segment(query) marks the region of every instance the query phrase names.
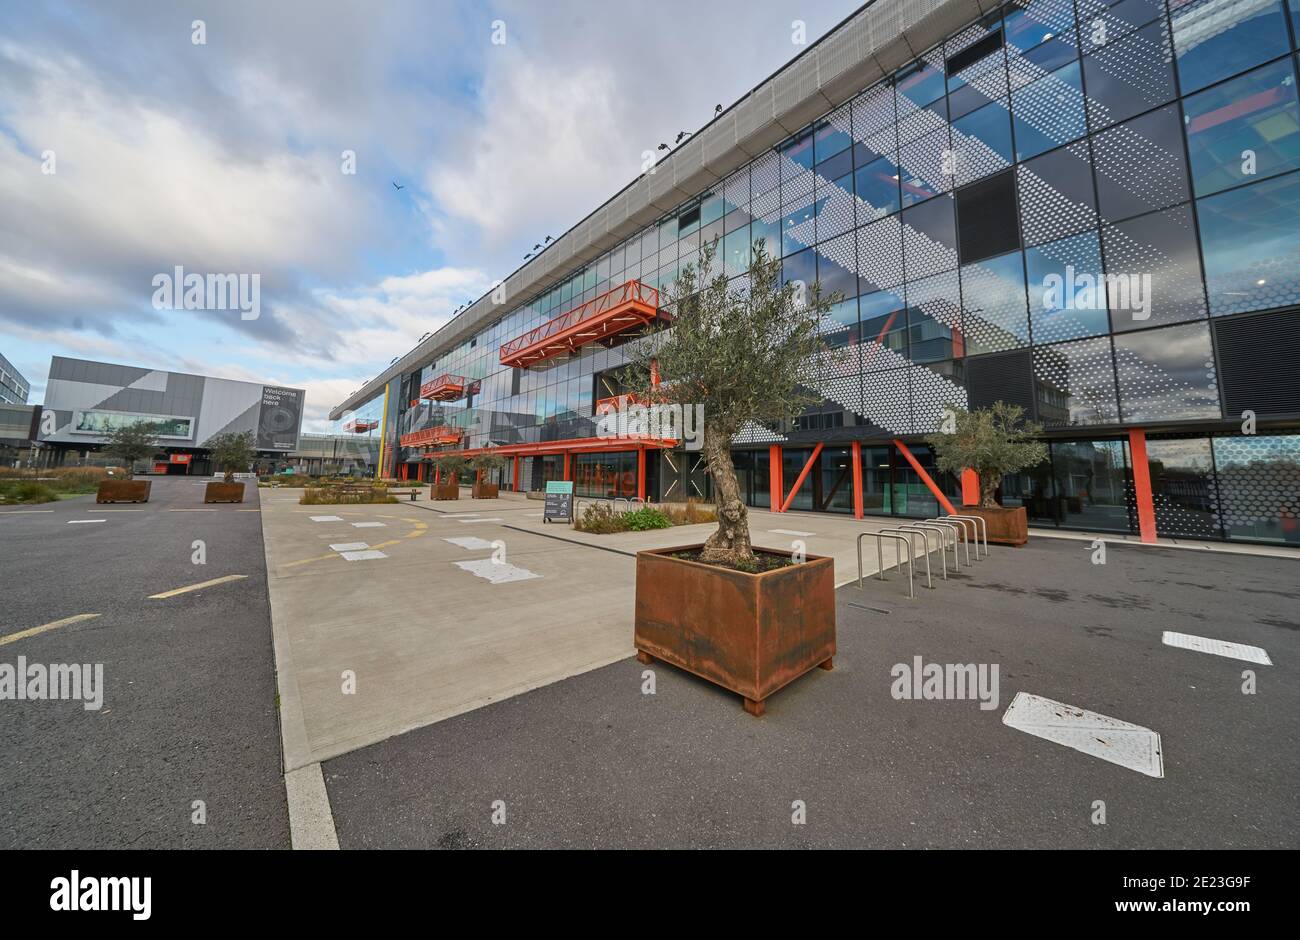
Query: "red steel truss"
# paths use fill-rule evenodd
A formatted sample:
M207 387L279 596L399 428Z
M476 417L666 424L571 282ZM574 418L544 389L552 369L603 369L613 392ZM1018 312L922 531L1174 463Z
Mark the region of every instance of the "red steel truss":
M443 374L424 383L420 390L420 398L442 401L449 401L458 399L464 396L469 380L463 376L451 374Z

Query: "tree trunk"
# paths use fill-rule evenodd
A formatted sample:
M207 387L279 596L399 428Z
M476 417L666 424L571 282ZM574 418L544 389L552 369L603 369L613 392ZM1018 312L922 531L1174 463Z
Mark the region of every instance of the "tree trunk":
M979 477L981 494L980 503L981 508L998 508L995 495L997 489L1001 483L1001 475L989 473L980 473Z
M731 435L706 426L704 437L704 449L715 485L715 498L719 528L706 542L701 555L701 562L733 565L742 560L754 560L747 517L747 508L742 498L730 452Z

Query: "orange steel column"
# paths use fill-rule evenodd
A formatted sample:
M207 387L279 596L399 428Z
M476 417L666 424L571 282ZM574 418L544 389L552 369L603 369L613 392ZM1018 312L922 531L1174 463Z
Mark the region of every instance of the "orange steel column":
M770 512L781 512L781 506L784 491L782 477L782 447L778 444L771 444L769 450L770 467L769 472L769 486Z
M939 504L951 515L957 515L955 508L911 452L911 450L898 439L894 439L893 442L895 446L908 462L919 477L936 498Z
M564 459L563 480L567 481L571 479L571 454L567 452L564 455Z
M435 472L434 485L441 485L441 467L435 468Z
M968 468L962 471L961 481L962 489L962 501L964 506L978 506L980 501L980 492L978 476L975 471Z
M647 456L645 447L639 447L637 457L637 496L644 503L646 496L646 466Z
M1146 447L1145 431L1141 429L1130 429L1129 438L1135 499L1138 516L1140 540L1145 543L1152 543L1156 541L1157 534L1149 466Z
M823 442L818 442L794 483L789 495L785 497L781 505L780 512L787 512L799 489L807 477L823 448Z
M851 448L853 483L853 501L855 518L861 519L864 515L864 505L862 485L862 466L861 443L854 441Z

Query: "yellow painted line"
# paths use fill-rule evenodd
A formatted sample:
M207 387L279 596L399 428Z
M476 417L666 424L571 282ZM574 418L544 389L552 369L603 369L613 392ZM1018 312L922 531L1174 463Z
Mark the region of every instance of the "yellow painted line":
M181 594L205 588L239 580L246 579L247 575L230 575L208 581L149 596L149 599L166 599Z
M0 638L0 646L25 638L36 635L67 625L100 617L101 614L95 613L91 614L79 614L12 634Z
M281 566L283 568L289 568L307 564L312 562L319 561L331 558L337 558L342 557L335 553L331 553L327 555L323 555L299 560L293 562L289 562Z

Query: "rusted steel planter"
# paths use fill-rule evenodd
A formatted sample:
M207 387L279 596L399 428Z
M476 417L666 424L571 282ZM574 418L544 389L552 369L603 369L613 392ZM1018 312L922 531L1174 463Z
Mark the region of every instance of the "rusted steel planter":
M1020 547L1028 543L1027 510L1023 507L1009 507L986 508L966 506L961 509L962 514L979 516L984 519L987 527L987 542L992 543Z
M459 483L451 483L432 485L431 490L433 500L455 500L459 499Z
M831 670L836 647L836 625L833 558L809 555L805 563L756 575L671 557L673 553L701 548L697 545L637 552L634 643L643 664L656 657L742 695L746 712L762 715L767 697L815 667Z
M240 482L231 483L219 482L210 482L206 485L204 503L242 503L244 495L244 484Z
M99 485L96 498L96 503L128 503L147 502L150 495L151 481L121 480L104 480Z
M472 490L472 498L477 499L493 499L498 498L499 488L498 484L480 483L474 483Z

